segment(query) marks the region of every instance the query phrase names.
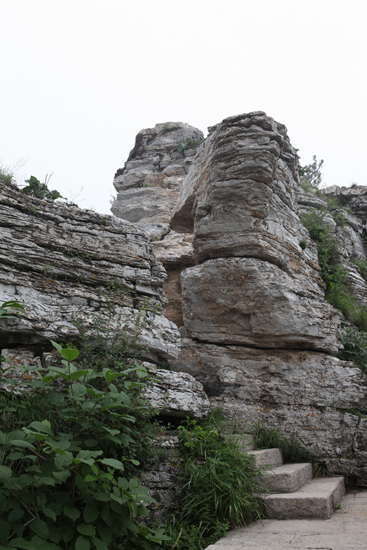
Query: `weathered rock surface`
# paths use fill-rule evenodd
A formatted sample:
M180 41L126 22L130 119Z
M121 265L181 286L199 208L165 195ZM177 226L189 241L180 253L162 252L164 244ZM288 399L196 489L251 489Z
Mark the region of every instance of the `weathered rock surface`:
M323 353L306 351L258 349L241 346L220 346L184 339L182 353L174 367L188 372L201 381L213 407L221 407L228 417L235 419L238 427L241 423L245 432L255 423L262 420L267 426L276 427L286 434L294 435L328 465L331 472L353 475L362 484L367 484L367 424L357 411L367 411L367 378L352 364Z
M177 372L149 367L149 371L152 375L152 379L144 390L143 394L144 398L148 401L151 407L164 416L170 417L185 417L190 416L198 418L206 417L209 412L210 406L209 400L203 390L202 384L189 374L181 372Z
M22 193L14 186L2 185L0 189L0 225L1 229L0 252L0 301L17 300L26 306L25 312L19 318L2 321L0 348L22 345L36 346L45 344L48 339L61 340L74 339L77 335L76 318L90 324L98 315L104 317L114 330L125 330L133 336L136 331L136 322L140 322L139 341L147 350L149 357L158 360L166 360L177 355L179 343L178 330L161 313L164 302L162 287L166 276L164 269L152 254L151 246L144 232L134 225L110 216L104 216L72 206L32 198Z
M287 434L293 434L328 465L330 472L350 474L367 486L366 458L367 444L363 415L367 408L367 378L351 364L333 357L337 350L341 315L325 301L325 285L320 278L317 249L298 216L314 208L328 210L327 198L300 192L296 153L289 141L284 126L259 112L226 119L212 129L185 178L171 226L175 231L193 231L193 249L198 265L190 266L181 273L185 341L181 354L173 367L190 373L202 382L213 406L221 406L229 417L242 420L245 431L258 420ZM328 223L339 240L344 262L351 266L350 258L364 255L360 219L355 209L347 217L347 223L337 223L338 217L328 213ZM354 266L354 278L359 279L361 299L364 292L364 283Z
M184 317L186 331L193 339L221 344L238 344L274 348L292 348L337 351L336 333L339 317L331 307L321 299L321 292L316 279L303 282L270 262L253 258L221 258L208 261L182 271L182 282Z
M184 183L172 225L174 229L187 231L194 226L194 250L200 265L185 270L182 275L184 319L188 334L195 339L216 343L234 343L278 348L296 347L334 352L338 349L337 336L339 317L325 301L323 284L320 278L316 248L312 243L296 212L296 191L298 187L297 156L288 139L285 127L259 112L227 118L214 128L200 150ZM309 242L306 251L301 245L302 241Z
M135 144L124 167L116 172L114 183L118 195L112 207L112 212L117 216L127 220L146 224L169 223L183 179L186 174L198 147L204 138L201 131L185 123L166 122L138 132Z
M170 122L157 125L153 128L142 130L136 137L136 143L124 167L117 171L114 182L118 194L111 211L117 216L138 223L149 236L157 259L163 264L169 275L164 287L167 298L166 317L180 326L183 324L179 274L183 268L194 264L194 257L191 233L176 233L170 229L170 221L185 177L196 153L203 140L203 135L201 131L187 124Z

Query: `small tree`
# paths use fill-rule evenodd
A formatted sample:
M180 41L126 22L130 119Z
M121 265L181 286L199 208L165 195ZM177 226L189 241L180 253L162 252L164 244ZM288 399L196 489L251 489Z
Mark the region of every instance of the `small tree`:
M24 180L28 185L22 188L22 192L40 199L44 199L55 200L59 198L63 198L61 194L56 190L51 190L47 187L51 176L46 175L45 182L42 182L32 175L28 180Z
M316 155L313 155L313 159L311 163L304 166L300 166L299 172L300 174L300 181L302 188L306 191L312 191L316 190L320 186L322 179L322 175L321 170L324 163L323 160L318 161Z

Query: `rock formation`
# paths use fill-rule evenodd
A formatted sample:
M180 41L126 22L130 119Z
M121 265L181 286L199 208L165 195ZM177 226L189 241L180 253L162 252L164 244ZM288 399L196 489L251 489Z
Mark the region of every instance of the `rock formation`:
M296 151L291 146L284 127L262 113L252 113L226 119L211 130L185 180L171 225L177 231L193 231L193 248L199 264L186 269L181 273L185 336L182 353L174 367L191 373L203 383L213 405L222 407L227 415L248 426L259 420L284 432L294 434L335 472L353 474L360 483L367 484L367 420L357 412L367 408L366 377L350 363L343 362L335 357L340 345L338 338L341 315L326 302L315 247L298 216L297 192L299 188ZM307 198L317 202L323 199Z
M367 213L367 187L355 185L349 188L341 188L334 186L320 190L317 196L309 192L298 191L297 195L298 209L299 214L318 212L327 224L336 241L339 255L339 261L346 273L347 283L352 294L362 306L367 306L367 283L358 267L358 261L366 261L366 235Z
M106 330L123 332L133 343L137 342L146 359L162 367L179 354L180 337L176 326L165 318L161 312L164 302L162 286L166 276L164 268L155 258L145 233L133 224L108 216L101 215L72 206L33 198L21 192L13 185L0 185L0 224L1 228L0 251L0 303L13 299L24 304L26 310L16 317L0 321L0 349L7 350L2 356L12 365L30 364L34 352L40 354L50 348L49 339L65 342L78 339L80 322L92 326L94 322L103 322ZM200 384L187 374L172 372L150 366L154 380L146 395L152 406L163 414L202 416L207 413L209 404Z
M138 133L135 144L124 167L116 172L114 184L118 194L111 211L117 216L130 221L139 223L150 237L156 257L162 262L167 271L168 277L164 287L168 302L165 312L166 317L181 327L182 323L180 273L183 268L194 264L191 231L185 234L173 232L170 228L170 223L183 181L192 163L197 150L203 140L203 135L201 131L187 124L168 122L157 125L153 128L143 130Z

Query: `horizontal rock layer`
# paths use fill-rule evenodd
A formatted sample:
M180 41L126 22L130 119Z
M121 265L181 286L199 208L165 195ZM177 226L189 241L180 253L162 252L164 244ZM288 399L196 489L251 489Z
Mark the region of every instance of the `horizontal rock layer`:
M259 420L269 427L276 427L289 436L294 436L314 452L316 456L327 464L332 472L350 474L361 484L367 485L367 470L365 463L367 456L367 421L359 413L367 410L367 380L360 370L349 363L323 353L304 351L278 350L264 350L235 346L205 344L185 338L181 355L174 365L178 370L183 370L191 374L202 383L213 407L221 407L228 417L235 419L237 428L242 425L243 431L248 431Z
M164 304L162 286L166 276L164 269L152 254L151 246L144 232L136 226L113 217L101 215L72 206L33 198L22 193L14 186L2 185L0 189L0 301L16 300L25 304L25 312L18 317L1 322L0 347L23 345L43 345L48 339L65 340L77 337L76 319L89 325L99 316L115 330L124 330L135 337L137 320L139 325L139 341L147 350L148 357L163 360L177 355L179 340L177 328L160 313Z

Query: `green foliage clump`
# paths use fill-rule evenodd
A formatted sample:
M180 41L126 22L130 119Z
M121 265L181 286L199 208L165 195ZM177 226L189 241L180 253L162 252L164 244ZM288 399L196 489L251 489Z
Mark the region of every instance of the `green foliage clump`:
M62 195L56 190L51 190L48 188L47 181L42 182L35 177L30 175L30 179L26 180L27 185L20 190L27 195L33 196L40 199L48 199L53 201L59 198L62 198Z
M179 152L183 155L186 150L198 147L202 141L201 139L188 138L186 141L179 143L176 148L178 152Z
M78 364L79 351L72 346L64 347L54 344L62 359L52 366L42 368L36 367L25 369L21 382L26 385L21 393L1 391L0 475L0 548L14 548L34 550L74 550L105 549L118 550L128 547L135 550L147 549L166 540L161 529L151 529L144 520L151 499L137 477L140 461L150 441L151 427L150 412L139 396L147 377L145 369L138 365L115 364L114 369L91 363ZM19 385L19 376L13 380L4 368L1 374L8 387L12 382L15 390Z
M304 166L300 166L299 172L300 174L300 184L304 191L314 193L316 192L320 185L322 180L322 175L321 171L324 161L322 160L318 161L316 155L313 155L312 163Z
M183 471L181 476L182 492L180 496L180 514L170 523L171 541L163 548L183 550L201 550L221 537L229 528L244 525L263 516L263 505L258 496L263 489L261 485L261 474L255 465L253 457L243 453L235 442L227 440L221 435L221 423L218 414L212 414L204 423L191 421L185 426L179 427L179 433L183 463Z
M5 168L0 166L0 184L10 185L10 184L14 183L14 176L12 172Z
M324 219L323 212L313 211L302 216L302 222L309 231L311 239L315 241L317 245L319 262L321 270L321 275L326 284L326 297L329 303L341 311L347 319L356 325L362 330L367 330L367 310L359 304L350 292L346 283L346 274L345 270L339 261L337 241L330 228Z
M264 427L261 423L255 424L254 434L255 444L256 448L260 449L277 448L281 449L284 462L291 463L314 462L314 456L312 452L306 448L293 436L289 438L280 433L277 429Z
M367 281L367 261L366 259L358 258L359 259L354 259L353 263L355 264L363 278Z
M367 373L367 332L361 331L354 327L346 327L343 332L341 339L344 347L342 351L339 355L341 359L352 361L363 371Z
M3 319L16 316L18 313L24 310L24 306L18 302L14 301L8 301L0 304L0 319Z

